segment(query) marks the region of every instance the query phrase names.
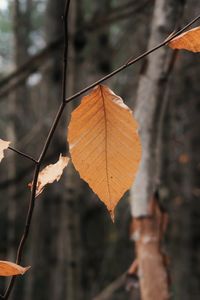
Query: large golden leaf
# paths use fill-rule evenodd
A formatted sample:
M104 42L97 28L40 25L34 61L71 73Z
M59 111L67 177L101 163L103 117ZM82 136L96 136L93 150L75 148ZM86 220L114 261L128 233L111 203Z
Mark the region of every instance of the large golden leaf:
M7 261L0 261L0 276L8 276L19 275L19 274L23 275L30 267L21 267L21 266L11 262Z
M139 137L137 131L137 124L132 115L132 111L125 105L120 97L116 95L106 86L100 85L93 89L91 93L83 98L81 104L73 111L68 131L68 139L72 160L76 169L79 171L80 175L90 186L93 190L106 205L112 216L115 206L124 193L129 189L132 184L136 174L141 157L141 146Z
M169 46L174 49L183 49L194 52L200 52L200 27L196 27L180 35L173 39L169 42Z

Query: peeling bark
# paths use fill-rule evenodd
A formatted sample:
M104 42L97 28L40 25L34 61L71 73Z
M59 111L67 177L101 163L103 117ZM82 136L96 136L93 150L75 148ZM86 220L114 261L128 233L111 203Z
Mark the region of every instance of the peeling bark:
M135 218L132 225L133 227L133 238L136 244L137 255L138 259L138 266L139 264L138 274L140 281L140 285L141 289L142 299L146 299L151 300L159 299L165 300L169 299L168 281L168 276L166 270L166 257L163 255L162 250L160 245L161 243L162 236L166 228L167 222L167 215L161 211L155 198L153 200L150 204L149 212L149 216L144 218Z

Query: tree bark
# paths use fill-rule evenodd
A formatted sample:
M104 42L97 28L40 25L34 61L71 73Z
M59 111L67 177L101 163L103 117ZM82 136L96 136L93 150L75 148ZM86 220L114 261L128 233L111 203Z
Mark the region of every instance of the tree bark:
M71 164L69 164L64 174L62 183L64 186L63 192L59 192L59 203L57 206L57 212L59 216L59 223L55 217L55 211L52 210L52 224L57 233L52 246L52 254L54 252L56 262L55 265L55 272L51 277L52 286L51 293L53 299L60 299L81 300L81 270L80 253L81 249L80 242L80 210L78 210L80 189L80 181L79 177ZM79 81L79 75L77 71L78 60L76 50L74 46L74 38L77 31L77 23L81 18L81 3L77 4L77 1L71 1L68 24L69 24L68 57L67 84L67 95L73 94L78 87ZM61 17L64 12L64 7L65 1L61 0L60 9L57 8L57 4L54 0L49 0L47 11L47 38L50 42L56 35L61 33L63 29L63 24L61 21ZM55 99L61 100L61 80L63 63L62 58L62 51L52 57L51 62L50 73L46 73L47 79L47 84L51 92L53 90ZM65 133L67 128L66 118L69 121L70 114L74 107L74 103L70 103L67 106L67 116L61 124L60 129L57 134L56 139L58 146L63 137L63 128ZM53 25L53 33L51 29Z
M136 242L137 253L138 257L141 294L143 300L156 300L154 299L164 300L169 299L169 294L166 269L163 263L163 258L160 250L159 223L159 219L155 218L154 212L150 210L150 200L154 198L155 193L159 190L160 176L160 162L161 158L160 143L160 127L162 123L163 114L162 109L169 76L169 66L172 59L172 52L168 47L164 47L149 56L144 63L138 89L137 100L134 113L139 125L139 129L142 145L142 159L136 179L131 191L131 200L132 216L136 218L135 223L133 236ZM159 43L167 37L175 28L182 13L183 1L163 0L156 0L152 20L150 36L148 44L148 49Z
M30 30L30 20L29 16L30 12L31 0L26 0L24 4L26 5L25 10L22 10L22 1L18 0L15 0L13 4L13 21L14 43L14 65L18 68L28 57L29 36ZM20 136L23 135L24 127L23 127L26 123L25 130L30 126L29 119L25 117L27 112L28 106L24 105L25 106L20 105L26 98L27 104L29 99L29 94L26 86L24 85L17 89L14 93L8 96L10 97L8 106L9 122L7 128L7 137L12 143L14 146L18 141ZM15 184L9 188L8 193L8 225L8 244L7 259L11 261L15 261L16 255L16 250L19 237L19 227L16 225L21 215L21 209L17 202L17 188ZM16 176L18 167L20 169L20 164L17 159L16 155L12 155L9 162L8 169L8 176L11 177ZM21 294L22 287L24 287L23 283L20 287L16 287L15 292L16 295ZM23 296L20 298L23 299Z

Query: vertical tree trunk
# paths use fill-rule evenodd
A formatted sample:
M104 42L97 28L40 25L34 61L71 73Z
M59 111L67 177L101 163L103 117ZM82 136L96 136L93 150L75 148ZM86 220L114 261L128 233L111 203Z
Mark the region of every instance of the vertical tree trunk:
M162 217L160 213L157 217L158 207L154 204L157 209L152 209L150 202L153 198L153 203L157 200L154 196L159 189L160 173L159 166L160 168L160 143L159 141L160 137L159 130L161 113L168 81L169 69L169 65L171 60L172 52L168 47L164 47L155 53L146 58L139 83L135 112L135 116L139 123L139 130L142 142L142 148L143 150L141 163L137 177L131 191L131 196L132 216L135 218L134 223L134 232L133 236L136 242L137 253L138 257L141 292L143 300L165 300L169 298L169 294L166 269L163 263L163 259L160 248L160 223L162 223ZM175 29L181 14L183 5L183 1L164 0L156 0L155 4L151 27L151 31L148 46L148 50L163 40Z
M54 250L54 254L56 262L54 275L52 273L51 280L52 284L51 293L54 299L64 299L77 300L81 299L81 283L80 274L81 270L80 255L80 212L78 208L78 199L80 192L80 180L71 164L70 164L67 169L63 178L64 191L60 195L57 210L59 221L55 215L55 210L52 211L52 224L57 233L55 238L52 242L52 253ZM74 38L77 31L77 23L81 18L81 2L77 6L77 1L72 1L70 5L69 22L69 44L68 63L67 86L67 94L69 95L73 94L78 87L79 81L79 77L77 71L78 60L76 51L74 47ZM49 0L47 12L47 18L49 26L47 29L47 39L51 40L55 38L55 34L62 32L63 28L63 24L61 21L61 17L64 12L64 7L65 1L61 1L59 10L57 7L57 3L53 0ZM62 58L62 53L60 50L56 56L52 57L52 67L49 74L47 74L49 83L49 90L54 90L54 96L57 101L61 101L61 80L63 63ZM62 123L62 128L58 133L56 139L59 144L59 137L66 143L66 139L62 134L66 134L67 124L66 119ZM70 113L74 108L74 104L70 103L67 107L67 119L69 119ZM53 33L51 29L52 25L54 28Z
M199 300L200 288L199 282L200 274L200 197L200 178L199 174L200 132L199 122L200 106L200 88L199 84L200 70L197 56L193 53L184 51L180 51L170 89L170 101L168 107L168 123L165 131L166 135L167 147L165 151L169 152L168 159L165 163L166 176L168 180L166 187L170 186L170 190L167 189L167 193L166 202L167 202L170 216L170 227L168 231L168 243L169 248L173 296L173 299L180 300ZM197 0L188 1L187 7L185 10L184 23L193 18L200 9L200 2Z
M15 0L13 4L13 20L14 42L14 63L17 68L23 64L28 57L29 36L30 26L30 20L29 16L30 10L31 0L28 0L23 3L26 6L24 10L22 8L22 1L18 0ZM7 127L7 137L12 143L14 146L17 143L18 139L23 133L23 126L27 121L25 116L24 109L26 110L27 106L19 109L19 107L22 107L22 101L24 105L24 100L25 98L28 104L28 92L26 87L24 84L13 93L9 95L10 99L9 100L8 108L9 118L9 123ZM17 190L14 184L10 186L8 193L9 204L8 205L8 244L7 259L13 261L15 260L16 256L16 249L18 242L19 236L19 232L18 228L17 223L21 214L20 204L16 201L16 194ZM16 173L18 166L20 169L16 156L12 154L9 162L8 169L8 174L9 178L16 177ZM16 288L16 295L19 291L22 299L23 299L23 294L21 291L22 288ZM23 123L20 121L23 120Z

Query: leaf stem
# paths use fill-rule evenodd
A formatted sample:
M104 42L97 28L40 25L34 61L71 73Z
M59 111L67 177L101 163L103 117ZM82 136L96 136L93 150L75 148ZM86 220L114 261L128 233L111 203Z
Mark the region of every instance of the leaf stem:
M14 148L10 146L7 148L14 152L20 155L21 156L26 158L32 161L36 164L38 164L38 161L36 159L29 155L25 153Z

